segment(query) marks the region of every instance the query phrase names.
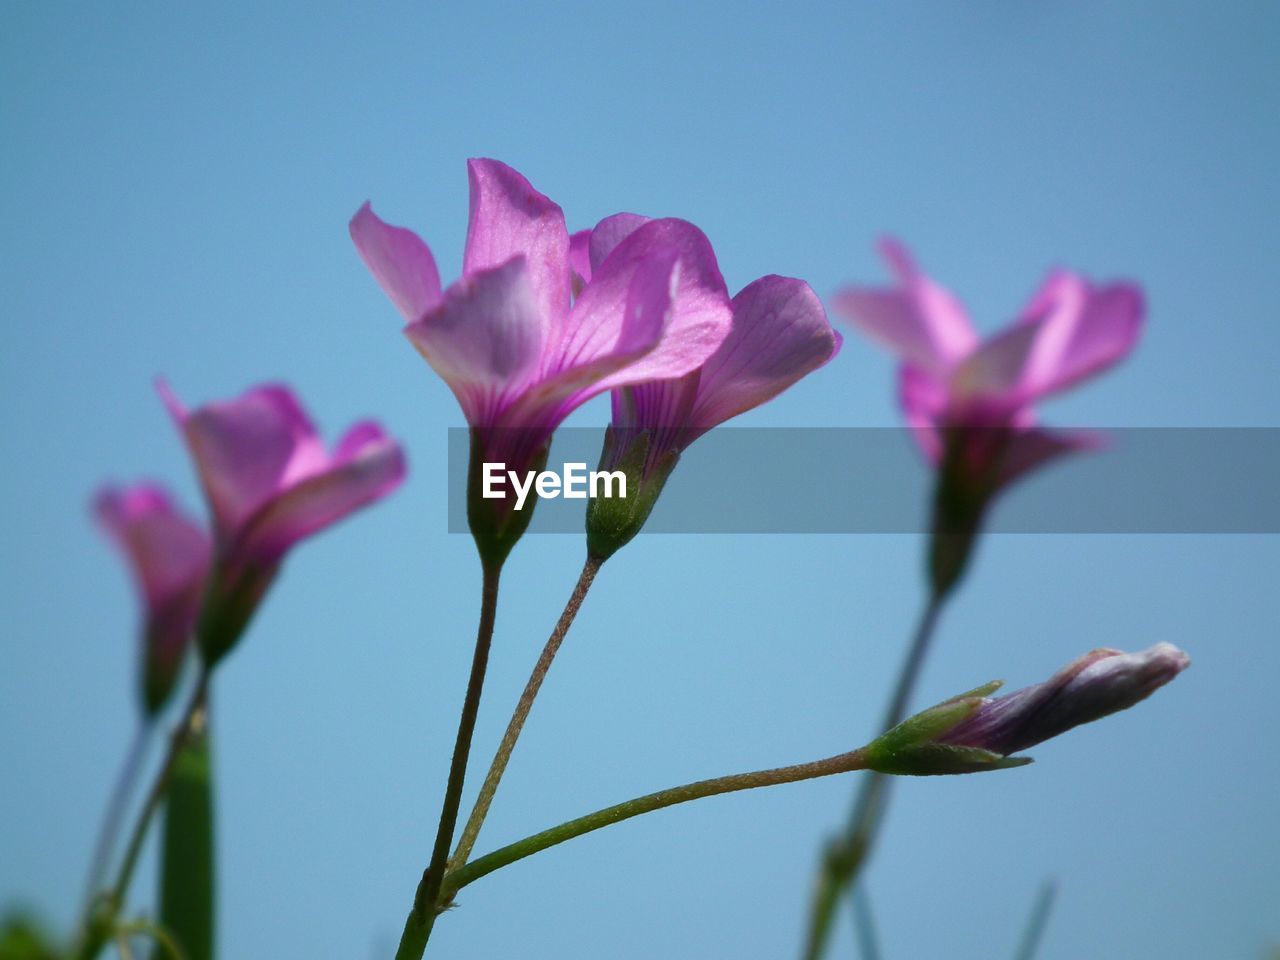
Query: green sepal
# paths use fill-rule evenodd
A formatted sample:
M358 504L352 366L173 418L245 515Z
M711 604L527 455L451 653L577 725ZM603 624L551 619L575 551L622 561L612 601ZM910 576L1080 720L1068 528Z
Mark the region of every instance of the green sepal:
M922 776L968 774L1021 766L1031 763L1031 757L1007 757L981 748L935 743L924 743L908 747L898 752L879 752L874 757L868 756L868 768L886 774L905 776Z
M586 513L587 548L589 556L603 562L637 535L644 526L679 459L678 450L665 451L654 463L648 463L652 432L646 431L624 440L612 426L606 432L598 470L620 470L626 478L627 495L623 497L597 497L589 501ZM617 448L625 442L625 449Z
M279 570L279 564L264 566L243 563L232 570L220 563L216 565L203 601L196 629L197 644L202 658L210 670L239 642Z
M490 569L500 568L531 522L538 499L534 490L522 509L515 509L515 493L509 490L502 498L484 498L483 491L485 453L480 435L474 428L471 432L471 444L467 488L467 511L468 523L483 564ZM549 454L549 445L544 445L535 454L527 469L538 473L545 469Z

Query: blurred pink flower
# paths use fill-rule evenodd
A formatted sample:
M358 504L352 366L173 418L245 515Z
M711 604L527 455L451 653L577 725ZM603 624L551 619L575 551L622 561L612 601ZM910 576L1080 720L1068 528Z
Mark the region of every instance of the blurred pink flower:
M1135 345L1144 322L1142 290L1129 282L1095 286L1075 273L1053 271L1012 326L981 342L964 309L953 295L920 270L906 248L892 238L881 242L881 250L898 282L890 288L848 287L835 295L835 308L866 334L901 357L900 389L905 414L926 454L937 463L943 455L943 433L952 427L1010 431L998 475L1003 484L1055 455L1095 444L1091 436L1051 434L1035 428L1034 403L1103 371L1124 358Z
M230 401L211 403L189 412L162 380L157 388L186 439L212 514L217 552L214 583L206 600L200 640L207 655L220 656L236 639L291 545L392 492L405 478L405 461L400 445L373 422L363 421L350 428L330 455L292 391L282 385L261 385ZM229 618L221 629L213 630L209 618L216 615ZM215 640L203 635L210 630L219 635Z
M212 548L204 530L176 509L163 489L146 483L127 488L106 487L97 494L92 505L96 519L123 553L131 568L143 604L144 624L142 634L142 698L145 711L154 715L167 700L177 679L196 620Z
M648 381L681 377L703 364L724 340L731 322L729 299L710 244L697 227L677 219L652 220L605 247L606 229L569 236L561 209L513 169L495 160L475 159L468 162L471 196L462 278L443 292L431 249L413 232L386 224L365 204L350 222L350 233L365 263L408 321L406 336L453 391L488 460L519 470L532 461L571 411L600 392Z

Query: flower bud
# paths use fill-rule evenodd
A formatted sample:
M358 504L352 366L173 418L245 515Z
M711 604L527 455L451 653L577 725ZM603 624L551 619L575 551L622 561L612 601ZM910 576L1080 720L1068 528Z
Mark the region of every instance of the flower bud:
M977 772L1029 763L1031 758L1011 756L1073 728L1136 705L1181 672L1191 662L1184 652L1163 642L1143 652L1128 654L1109 649L1098 649L1075 660L1046 681L998 698L987 698L1000 684L994 683L944 702L912 717L887 732L867 747L868 768L895 775L926 775Z

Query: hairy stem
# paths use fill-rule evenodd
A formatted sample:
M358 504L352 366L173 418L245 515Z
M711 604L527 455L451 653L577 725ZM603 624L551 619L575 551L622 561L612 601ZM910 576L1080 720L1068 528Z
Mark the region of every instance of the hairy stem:
M471 670L459 722L446 790L431 859L421 878L396 956L398 960L421 957L434 923L437 902L444 877L459 810L472 738L480 703L495 623L501 563L485 563L484 568L480 617Z
M537 661L511 717L457 845L448 863L448 870L455 870L465 864L473 849L518 739L546 676L604 560L589 556L569 599Z
M821 760L796 765L705 780L664 790L611 806L528 837L471 862L446 877L444 893L450 897L461 888L498 869L553 846L595 830L673 805L720 794L799 781L863 769L865 765L863 748Z

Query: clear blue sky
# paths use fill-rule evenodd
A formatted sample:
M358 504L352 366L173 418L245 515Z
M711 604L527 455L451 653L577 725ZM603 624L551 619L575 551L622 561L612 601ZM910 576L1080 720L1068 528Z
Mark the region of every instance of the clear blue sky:
M134 601L116 559L88 522L85 499L102 478L161 477L197 506L191 469L150 384L161 371L189 401L226 396L265 378L294 382L330 435L370 413L407 440L413 473L395 499L300 549L214 691L223 957L388 957L428 850L473 634L478 572L469 538L445 533L445 430L462 422L452 398L398 334L399 320L351 249L345 221L364 199L429 237L447 277L457 275L466 216L466 156L497 156L521 169L581 227L620 209L688 217L712 237L731 288L769 271L805 277L825 296L845 282L880 278L872 240L892 229L992 327L1011 315L1051 263L1142 281L1150 298L1149 333L1129 365L1045 411L1060 425L1280 425L1280 342L1272 283L1280 252L1278 6L1268 3L1095 3L222 4L4 4L0 9L0 279L7 343L1 359L0 583L0 903L31 902L55 924L69 923L99 811L131 725ZM1167 640L1191 652L1195 667L1144 707L1038 748L1034 767L986 777L902 783L869 884L889 958L1009 956L1040 880L1056 876L1062 891L1042 958L1256 958L1280 937L1274 902L1280 657L1275 537L1002 536L985 542L972 578L945 619L921 703L999 675L1022 685L1097 644L1136 648ZM479 846L483 850L604 804L702 776L817 757L854 745L870 732L921 597L917 537L643 537L606 567L535 712ZM855 783L847 778L707 801L584 838L476 884L437 932L440 957L779 958L794 955L817 844L843 817ZM476 755L485 758L581 563L581 539L550 535L521 543L509 567ZM745 424L822 426L894 424L891 362L853 336L836 361ZM600 399L571 422L602 425L608 404ZM839 476L831 495L857 497L858 476ZM833 956L852 956L847 928Z

